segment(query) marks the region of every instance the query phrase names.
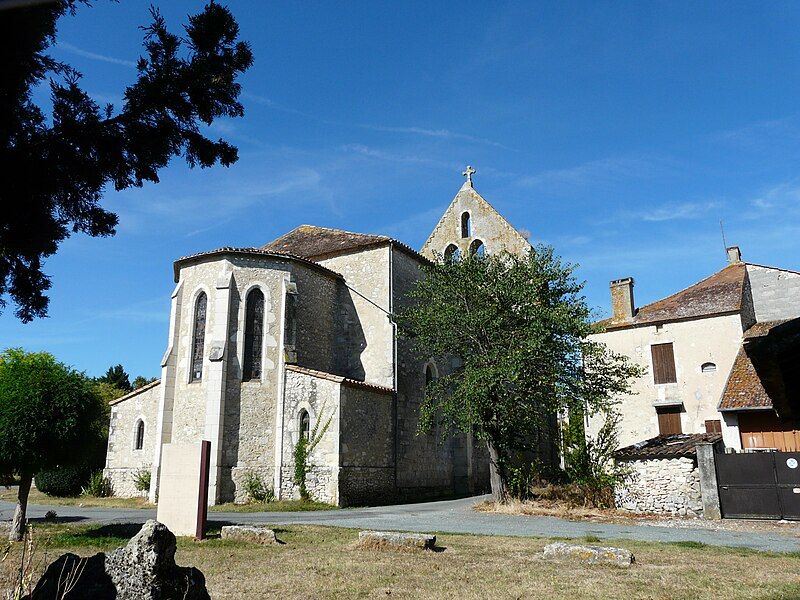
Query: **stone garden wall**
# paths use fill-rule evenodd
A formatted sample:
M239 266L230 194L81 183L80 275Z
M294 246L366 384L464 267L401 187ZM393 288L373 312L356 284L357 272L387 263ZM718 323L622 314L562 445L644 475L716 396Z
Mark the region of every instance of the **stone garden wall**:
M616 504L619 509L640 513L656 513L673 515L701 517L703 513L699 472L695 458L691 457L674 457L619 461L630 469L630 474L625 484L618 487L616 494Z

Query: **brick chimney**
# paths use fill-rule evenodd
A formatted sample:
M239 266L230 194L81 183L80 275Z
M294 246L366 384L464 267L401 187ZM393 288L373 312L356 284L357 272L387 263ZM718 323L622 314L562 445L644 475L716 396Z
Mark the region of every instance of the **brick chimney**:
M739 246L732 246L727 248L726 248L728 260L729 264L734 264L742 262L741 257L741 252Z
M612 312L612 320L625 320L633 317L635 308L633 291L634 283L634 279L630 277L621 279L610 281Z

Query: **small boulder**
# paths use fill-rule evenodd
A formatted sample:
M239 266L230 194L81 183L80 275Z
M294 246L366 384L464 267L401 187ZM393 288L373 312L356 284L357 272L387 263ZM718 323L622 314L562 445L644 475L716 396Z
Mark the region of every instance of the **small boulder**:
M210 600L203 574L195 567L180 567L175 564L176 539L166 526L150 519L126 546L118 548L109 554L99 553L87 559L70 553L61 556L49 566L28 598L34 600L58 598L65 600L164 600L176 598L191 600Z
M267 527L257 526L231 525L233 526L223 526L221 532L221 538L254 543L264 545L277 543L275 532Z
M369 548L379 548L384 547L402 549L419 549L423 550L430 549L434 549L436 542L436 536L427 534L412 533L370 531L361 531L359 534L359 546Z
M628 550L621 548L569 544L559 542L546 545L543 552L544 559L563 559L572 560L589 564L612 564L624 567L630 567L635 561L633 554Z

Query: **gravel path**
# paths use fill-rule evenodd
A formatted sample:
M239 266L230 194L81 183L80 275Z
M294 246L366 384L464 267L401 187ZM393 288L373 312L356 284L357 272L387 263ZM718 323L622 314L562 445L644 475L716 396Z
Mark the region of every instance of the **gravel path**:
M706 526L692 527L658 526L643 524L616 524L569 521L553 517L539 516L519 516L476 512L471 509L473 505L485 497L425 503L313 512L267 513L209 512L211 522L242 523L266 523L274 525L301 524L321 525L363 529L555 538L579 538L594 536L603 540L618 540L623 539L654 542L694 541L710 545L749 548L764 551L787 552L800 552L800 538L796 527L790 525L786 531L737 531L710 529ZM30 519L42 518L47 510L54 509L62 520L89 523L140 523L155 516L155 510L31 505L28 512ZM0 521L10 520L13 513L13 504L0 501Z

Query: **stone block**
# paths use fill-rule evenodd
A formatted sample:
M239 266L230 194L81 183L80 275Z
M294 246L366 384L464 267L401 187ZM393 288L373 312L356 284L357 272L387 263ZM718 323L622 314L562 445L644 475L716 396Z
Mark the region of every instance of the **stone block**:
M635 561L633 554L624 548L579 545L575 545L558 542L545 546L543 553L543 558L548 559L570 560L590 564L611 564L623 567L630 567Z
M359 534L359 546L370 548L384 547L402 549L418 549L425 550L434 548L436 543L436 536L428 534L392 532L368 531L361 531Z
M277 539L273 530L266 527L254 526L233 525L231 526L223 526L221 532L221 538L248 542L265 545L277 543Z
M175 564L176 539L166 526L150 519L126 546L118 548L109 554L99 553L85 559L71 553L64 554L48 566L30 596L25 596L23 600L35 600L41 598L59 598L65 600L164 600L170 598L182 598L188 600L210 600L202 572L193 567L180 567Z

